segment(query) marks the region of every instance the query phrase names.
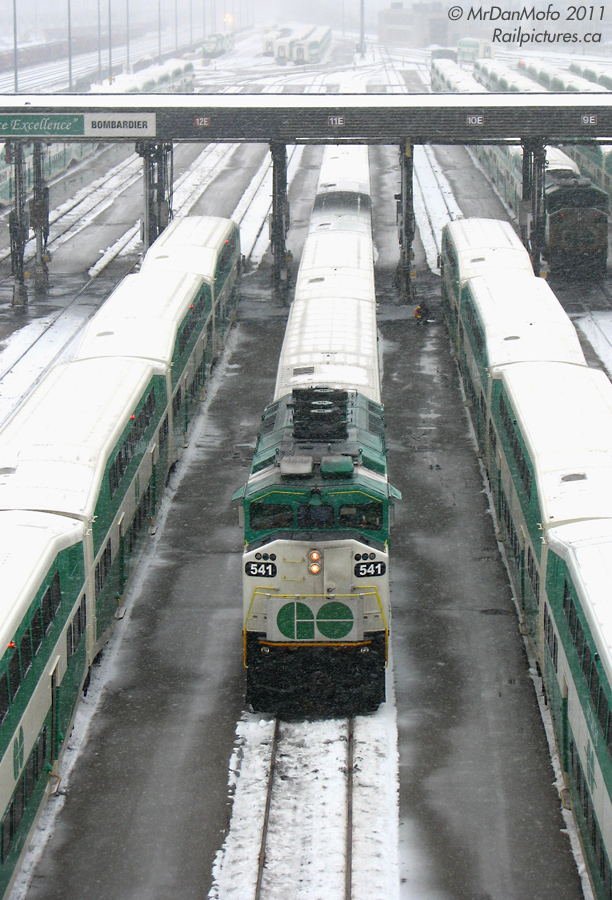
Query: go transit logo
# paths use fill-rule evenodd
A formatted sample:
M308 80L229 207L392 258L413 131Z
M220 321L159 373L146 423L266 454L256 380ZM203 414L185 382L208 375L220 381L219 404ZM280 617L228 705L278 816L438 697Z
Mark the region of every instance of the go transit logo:
M326 603L320 607L316 615L308 605L298 601L283 604L277 615L277 625L280 632L283 636L291 640L314 640L318 631L322 637L331 640L338 640L347 637L353 629L354 623L354 617L352 611L346 604L335 601Z

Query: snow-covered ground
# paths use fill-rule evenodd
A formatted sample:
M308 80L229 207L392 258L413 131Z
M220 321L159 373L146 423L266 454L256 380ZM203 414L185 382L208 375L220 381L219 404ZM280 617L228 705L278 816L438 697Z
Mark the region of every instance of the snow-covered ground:
M274 900L345 900L345 840L347 825L346 720L328 720L289 725L291 741L285 769L274 783L282 813L271 823L266 852L265 897ZM386 678L387 700L374 715L357 717L354 725L352 855L352 900L375 898L399 900L398 835L398 794L399 790L397 728L392 660ZM253 714L245 714L237 726L235 750L230 765L229 788L233 801L230 831L216 859L209 900L250 900L254 898L269 773L274 722Z

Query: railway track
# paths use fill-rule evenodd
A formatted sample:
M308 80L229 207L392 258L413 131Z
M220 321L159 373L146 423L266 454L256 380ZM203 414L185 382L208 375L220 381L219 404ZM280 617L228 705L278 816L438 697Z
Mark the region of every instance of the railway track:
M309 887L304 883L310 863L313 840L310 824L314 821L329 821L331 811L335 827L331 830L325 829L325 841L328 863L325 891L327 900L353 900L352 875L354 739L354 719L348 719L332 723L287 723L276 719L270 757L270 764L254 900L271 900L278 897L295 896L296 867L300 867L298 880L305 896L316 896L322 887L317 881ZM300 834L285 820L294 818L298 810L303 809L306 792L309 809L304 819L304 831ZM341 773L331 797L328 784L319 780L318 775L323 767L329 773ZM288 827L292 831L291 854L286 839ZM319 781L320 790L313 787Z
M394 711L391 703L384 705L374 716L311 721L262 720L259 716L247 714L238 726L234 755L230 764L230 786L233 793L231 826L223 848L218 855L209 900L359 900L382 897L386 900L398 900L397 853L397 797L395 789L397 754Z

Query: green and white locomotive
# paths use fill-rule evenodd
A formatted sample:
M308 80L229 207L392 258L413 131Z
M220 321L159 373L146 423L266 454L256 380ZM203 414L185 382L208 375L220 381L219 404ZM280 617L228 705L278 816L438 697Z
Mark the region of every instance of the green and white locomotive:
M247 700L254 709L277 712L338 710L345 713L375 710L384 699L390 623L389 588L389 535L394 498L400 498L388 481L383 413L380 397L367 148L327 148L284 340L273 402L264 411L249 480L234 497L241 500L245 534L243 564L244 602L244 663L247 669Z

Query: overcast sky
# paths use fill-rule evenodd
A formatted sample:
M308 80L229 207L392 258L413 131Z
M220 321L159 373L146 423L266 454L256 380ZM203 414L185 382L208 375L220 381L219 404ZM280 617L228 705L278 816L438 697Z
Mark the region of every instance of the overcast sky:
M129 6L130 27L147 23L152 31L158 30L158 11L161 5L162 28L174 28L176 14L180 25L189 28L192 19L195 35L201 34L203 18L210 24L213 19L213 4L215 4L215 19L219 30L225 12L233 13L236 22L261 24L276 21L295 21L341 27L343 15L347 27L359 28L360 0L173 0L80 0L0 0L0 40L4 46L12 47L14 34L13 9L17 8L17 30L18 42L30 42L41 33L57 35L67 34L68 8L70 3L72 29L97 28L98 10L100 6L102 32L108 33L108 15L110 2L112 31L125 29L128 2ZM366 27L374 27L378 10L390 6L390 0L365 0Z

